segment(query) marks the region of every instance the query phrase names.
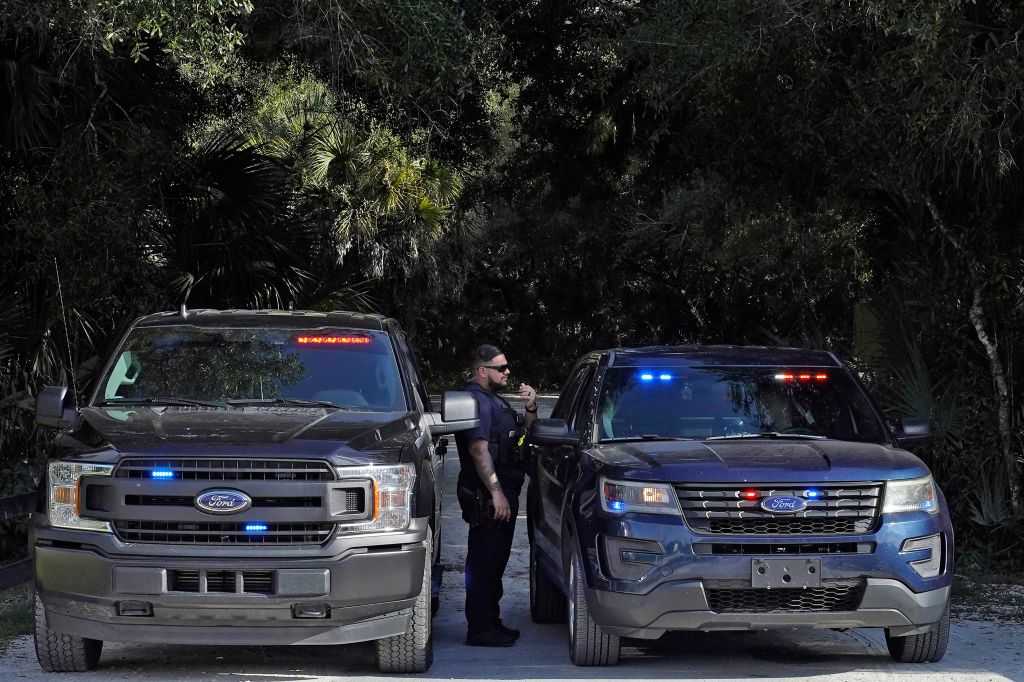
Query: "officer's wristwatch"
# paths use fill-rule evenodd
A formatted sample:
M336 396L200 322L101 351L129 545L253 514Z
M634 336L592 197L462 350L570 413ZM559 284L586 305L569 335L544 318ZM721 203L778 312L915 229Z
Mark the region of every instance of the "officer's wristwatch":
M535 404L534 408L532 409L525 407L524 408L527 413L536 413L538 410L538 406Z

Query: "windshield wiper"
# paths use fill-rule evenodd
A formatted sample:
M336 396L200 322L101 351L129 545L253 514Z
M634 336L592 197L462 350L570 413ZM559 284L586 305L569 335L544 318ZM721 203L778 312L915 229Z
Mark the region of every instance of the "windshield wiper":
M106 407L112 406L135 405L141 404L145 405L162 406L199 406L221 408L228 408L231 406L225 402L200 400L172 397L145 397L142 398L108 399L96 403L97 406Z
M770 438L774 439L779 438L808 439L823 440L829 437L815 434L782 433L780 432L762 432L756 433L735 434L715 436L709 436L704 440L720 440L739 439L762 438Z
M246 405L278 405L308 407L322 407L340 410L347 410L351 411L353 408L341 406L329 401L323 400L315 400L295 398L269 398L267 399L236 399L227 401L231 406Z
M683 441L696 440L696 438L663 436L656 434L641 434L643 435L621 437L605 438L598 441L599 443L618 442L643 441Z

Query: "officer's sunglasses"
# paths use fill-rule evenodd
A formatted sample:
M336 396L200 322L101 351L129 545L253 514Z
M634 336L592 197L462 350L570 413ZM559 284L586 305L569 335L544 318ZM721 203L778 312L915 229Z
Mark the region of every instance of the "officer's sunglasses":
M492 369L500 373L502 373L510 369L510 365L506 363L501 365L483 365L481 366L489 369Z

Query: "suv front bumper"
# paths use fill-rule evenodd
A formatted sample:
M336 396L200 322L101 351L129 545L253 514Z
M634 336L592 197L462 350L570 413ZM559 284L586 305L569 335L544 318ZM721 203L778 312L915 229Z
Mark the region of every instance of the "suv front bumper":
M802 627L825 628L889 627L893 635L908 635L928 631L940 620L949 598L949 586L917 595L897 580L868 578L860 607L854 611L838 612L730 613L717 613L710 610L703 584L700 580L675 581L662 584L647 595L628 594L588 588L585 593L592 616L605 633L651 640L670 630L746 630Z
M894 637L931 631L940 620L949 602L953 563L953 536L948 517L921 512L883 516L873 533L858 535L812 536L712 536L695 534L678 519L648 515L598 519L593 523L577 526L593 533L579 539L587 575L586 598L593 618L606 633L639 638L655 638L669 630L742 630L803 627L825 628L886 627ZM835 608L772 608L713 610L707 591L725 588L752 594L752 560L791 559L818 559L822 588L837 581L861 583L860 598ZM912 570L911 561L928 558L924 553L900 551L906 539L942 535L942 554L939 574L925 579ZM608 548L636 549L637 543L660 549L652 554L639 547L647 572L637 580L614 575ZM775 554L775 548L791 547L795 544L841 547L843 551L832 553ZM772 591L792 594L801 588L781 588ZM719 545L731 547L721 553L711 547Z
M36 525L34 548L37 591L45 607L50 629L99 640L183 644L243 644L247 645L338 644L371 640L402 634L409 630L412 606L420 592L425 561L426 519L415 519L406 532L337 537L314 552L294 552L300 556L290 556L278 548L264 548L259 555L233 548L196 548L188 546L125 545L109 535L64 531ZM245 591L246 574L261 577L261 593ZM174 580L180 574L203 576L183 590Z

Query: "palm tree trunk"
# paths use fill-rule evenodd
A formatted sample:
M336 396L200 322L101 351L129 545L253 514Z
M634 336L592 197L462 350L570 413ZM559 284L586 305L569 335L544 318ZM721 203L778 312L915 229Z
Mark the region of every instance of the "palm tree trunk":
M1022 514L1022 500L1021 481L1012 445L1011 414L1009 392L1005 373L998 351L997 343L990 338L986 330L984 310L982 304L982 287L978 275L978 264L973 254L965 249L960 241L949 229L931 196L925 192L924 201L936 226L950 244L967 258L972 281L972 304L967 312L976 334L987 355L996 391L998 424L1001 454L1007 473L1011 510L1016 517Z
M1009 393L1005 374L996 344L991 340L986 332L981 301L981 286L975 282L973 290L973 301L968 313L976 333L987 354L996 389L998 404L998 424L1002 455L1007 470L1011 508L1015 516L1021 515L1021 484L1014 453L1012 449L1011 416Z

